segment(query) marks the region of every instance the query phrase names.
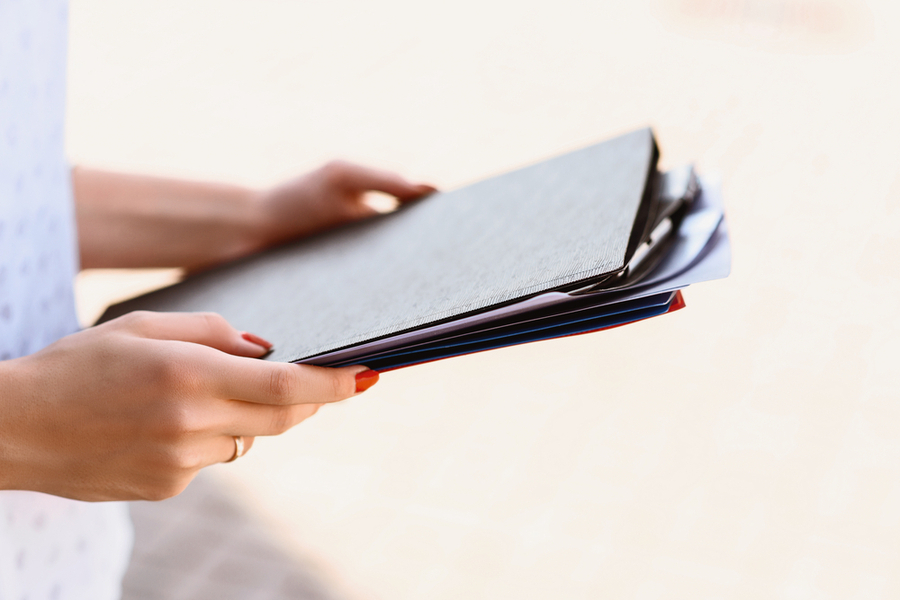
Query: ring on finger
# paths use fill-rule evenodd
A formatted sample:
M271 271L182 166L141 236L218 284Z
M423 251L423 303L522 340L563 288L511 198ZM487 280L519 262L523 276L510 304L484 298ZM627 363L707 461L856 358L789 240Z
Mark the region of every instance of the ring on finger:
M235 450L233 455L230 459L224 462L233 462L245 454L244 436L232 436L234 440L235 446Z

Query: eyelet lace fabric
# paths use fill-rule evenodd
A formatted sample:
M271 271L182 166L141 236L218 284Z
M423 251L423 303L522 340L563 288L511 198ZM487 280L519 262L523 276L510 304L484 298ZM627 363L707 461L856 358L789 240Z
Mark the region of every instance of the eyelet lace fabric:
M59 0L0 0L0 359L7 360L29 354L78 329L72 285L77 263L76 243L69 168L64 157L65 75L67 36L67 2ZM132 535L126 504L118 503L84 503L26 491L0 491L0 600L84 599L101 600L118 598L131 547Z

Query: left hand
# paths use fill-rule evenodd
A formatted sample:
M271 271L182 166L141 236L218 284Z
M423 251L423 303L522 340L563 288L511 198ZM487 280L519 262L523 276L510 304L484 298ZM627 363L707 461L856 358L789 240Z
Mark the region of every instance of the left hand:
M436 188L425 184L414 184L395 174L336 160L304 176L273 188L259 191L239 186L109 172L79 167L72 170L82 268L122 268L179 267L194 271L239 258L278 244L332 227L374 215L377 211L364 202L367 192L384 192L404 203L434 192Z
M260 199L262 215L261 242L262 246L269 246L314 233L346 223L373 216L378 212L364 201L368 192L381 192L394 196L401 203L417 199L436 191L436 187L421 183L412 183L394 173L373 169L342 161L333 161L312 172L262 193Z

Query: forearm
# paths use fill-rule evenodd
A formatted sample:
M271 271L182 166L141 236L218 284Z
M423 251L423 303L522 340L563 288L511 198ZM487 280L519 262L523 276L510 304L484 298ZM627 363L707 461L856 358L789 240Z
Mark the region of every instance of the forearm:
M77 167L72 172L82 268L184 267L194 269L234 259L259 249L261 242L259 232L261 228L258 193L239 186L185 181L145 176L114 173Z

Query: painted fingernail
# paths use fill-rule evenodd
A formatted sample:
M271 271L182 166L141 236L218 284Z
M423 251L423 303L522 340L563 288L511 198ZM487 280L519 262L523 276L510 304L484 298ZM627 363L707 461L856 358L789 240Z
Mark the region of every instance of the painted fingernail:
M379 379L379 375L376 371L370 370L360 372L356 376L356 393L362 392L373 386Z
M242 338L247 341L260 346L268 350L269 350L273 347L272 343L254 334L247 332L243 332L241 335Z

